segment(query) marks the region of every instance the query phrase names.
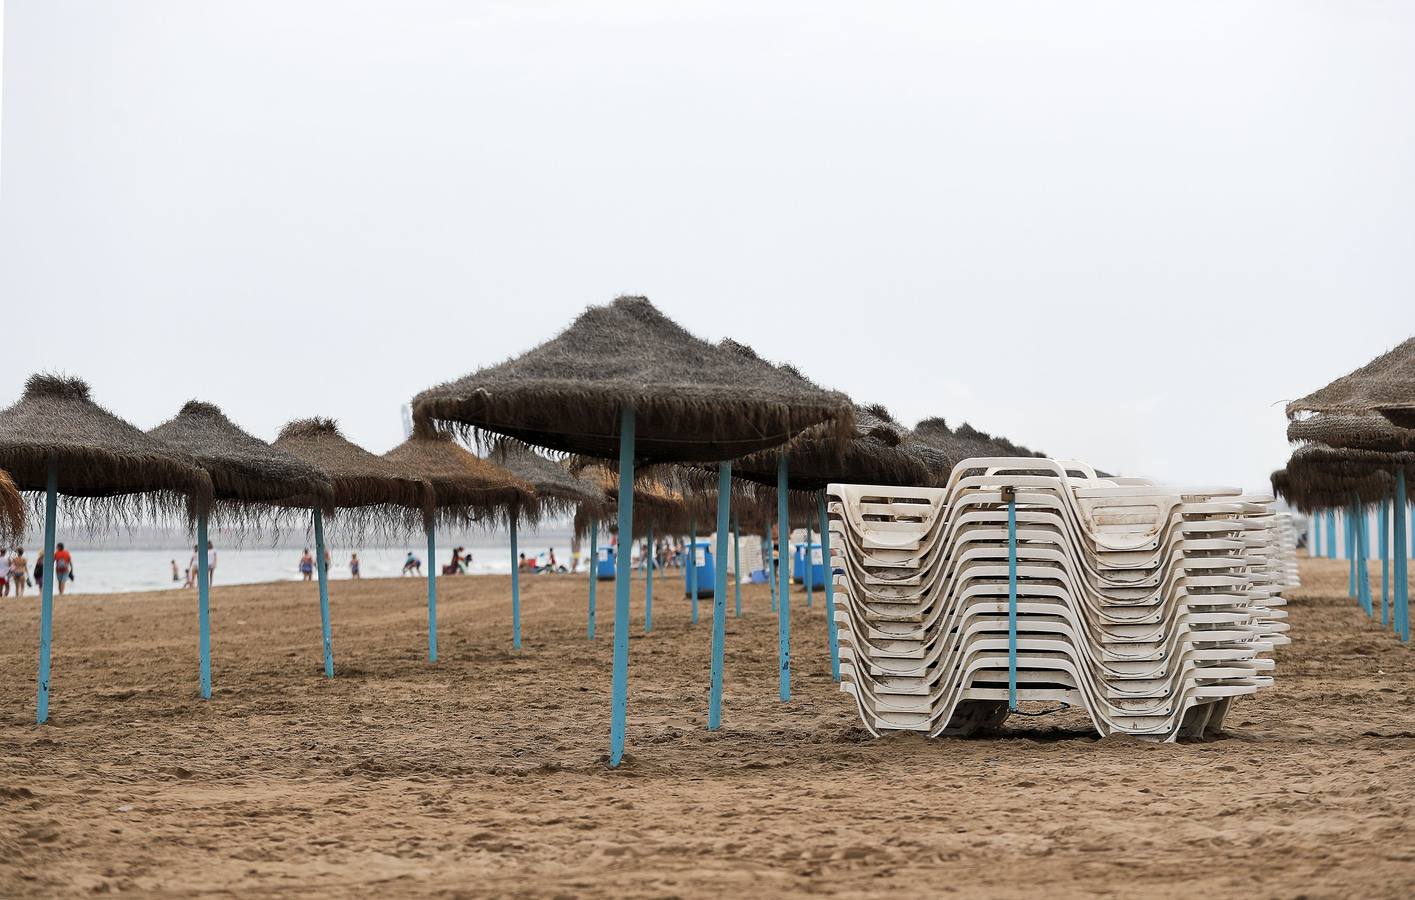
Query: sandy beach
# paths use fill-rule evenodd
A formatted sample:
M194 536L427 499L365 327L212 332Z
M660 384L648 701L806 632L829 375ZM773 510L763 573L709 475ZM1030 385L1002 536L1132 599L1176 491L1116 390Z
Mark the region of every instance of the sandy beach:
M813 893L847 896L1409 896L1415 889L1415 855L1409 823L1415 813L1415 656L1345 599L1346 563L1306 560L1290 609L1294 644L1279 651L1276 687L1235 706L1225 740L1164 746L1092 737L1080 712L1009 721L1002 735L973 740L870 739L828 675L822 598L794 597L795 699L776 701L775 621L764 586L745 589L743 618L728 620L725 728L706 732L710 605L692 627L687 602L660 580L652 635L642 634L642 581L635 582L628 759L618 772L606 768L613 585L600 585L599 640L586 641L584 578L530 577L524 584L525 649L510 650L509 577L485 576L441 580L442 661L425 662L425 584L417 579L340 583L333 597L337 679L322 678L316 588L302 583L217 587L213 593L216 696L204 704L197 694L195 595L170 592L57 600L52 724L33 725L38 603L0 602L0 896L125 893L134 895L708 896Z

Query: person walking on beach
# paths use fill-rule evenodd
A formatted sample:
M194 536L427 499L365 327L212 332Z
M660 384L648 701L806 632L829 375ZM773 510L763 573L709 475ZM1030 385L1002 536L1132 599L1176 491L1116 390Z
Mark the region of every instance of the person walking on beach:
M207 547L208 565L208 584L214 583L217 563L217 555L212 542L208 541Z
M302 576L302 580L307 582L312 580L314 569L314 558L311 554L308 548L305 548L299 562L299 570Z
M28 581L28 563L24 556L23 548L16 548L13 556L10 557L7 576L14 588L16 598L23 598Z
M0 548L0 598L8 596L10 583L8 552L7 548Z
M175 559L171 559L171 564L172 580L174 583L180 581L179 569Z
M54 574L56 586L60 595L64 595L66 583L74 578L71 552L66 550L64 543L58 543L55 551L52 569Z
M184 589L196 587L197 581L197 554L198 548L195 544L186 569L186 579L183 585Z
M360 562L357 552L351 554L349 565L351 577L353 579L361 579L360 568Z
M409 551L402 568L402 575L421 575L421 561L415 556L413 552Z

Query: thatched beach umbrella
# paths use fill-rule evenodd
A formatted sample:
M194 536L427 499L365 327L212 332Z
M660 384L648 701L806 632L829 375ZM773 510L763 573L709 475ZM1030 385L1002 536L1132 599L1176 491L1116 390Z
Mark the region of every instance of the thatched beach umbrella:
M593 639L595 635L595 606L597 583L598 524L612 506L605 498L600 487L589 479L573 474L564 462L549 459L519 441L504 439L495 443L489 457L520 480L531 485L539 501L542 513L553 515L572 513L576 537L588 530L590 541L588 638ZM513 585L519 580L519 555L513 539L512 553Z
M234 425L214 404L193 400L186 403L176 417L149 431L147 435L172 454L206 471L212 480L213 502L210 510L202 508L197 513L196 536L198 568L200 681L201 697L210 699L212 687L209 599L208 519L244 521L284 512L292 500L307 498L311 505L332 511L333 493L332 483L321 471L284 450L275 448Z
M7 471L0 470L0 544L7 545L23 538L26 527L24 503L19 491ZM0 577L6 577L3 572Z
M560 335L514 359L418 394L414 401L414 417L485 435L504 435L555 451L620 462L619 534L633 536L633 474L636 463L721 462L721 480L730 481L730 460L785 442L804 429L837 419L843 431L850 427L850 408L845 397L798 383L764 362L748 360L692 336L640 297L621 297L608 306L591 307ZM622 758L627 698L629 587L629 554L620 552L617 559L616 606L610 763L617 766ZM723 596L720 590L714 606L713 683L710 695L709 728L717 728L720 711ZM729 490L722 490L718 532L725 536ZM789 657L783 654L782 695L789 698Z
M92 402L85 382L51 375L30 376L20 401L0 412L0 468L6 469L20 491L45 491L45 563L48 574L41 586L41 624L37 722L47 721L51 667L52 605L57 497L60 493L71 499L67 504L87 513L91 524L144 514L163 516L183 510L190 515L210 502L213 487L206 473L169 454L140 430Z
M1415 337L1409 338L1380 357L1312 393L1288 404L1286 412L1292 425L1310 429L1323 428L1321 442L1336 449L1393 451L1389 470L1394 479L1389 493L1375 502L1391 503L1394 516L1397 610L1408 608L1406 533L1407 527L1406 489L1409 468L1401 461L1410 451L1409 435L1401 431L1383 432L1370 424L1370 416L1381 415L1397 429L1415 428ZM1343 457L1345 473L1371 465L1375 457ZM1409 639L1408 614L1402 613L1404 621L1396 623L1404 639ZM1308 418L1333 416L1335 424L1307 424ZM1384 530L1381 535L1382 553L1389 555ZM1331 469L1330 460L1324 459L1323 471ZM1298 476L1289 465L1289 475ZM1343 433L1338 426L1349 425Z
M436 600L436 564L435 518L445 523L493 522L498 519L507 523L510 532L513 562L516 558L517 525L524 518L533 522L539 515L534 490L503 468L470 452L456 443L449 435L425 427L383 457L407 473L431 484L435 502L435 516L430 513L424 521L428 554L428 591L429 661L437 661ZM520 648L519 571L513 565L513 647Z
M1286 412L1290 420L1297 420L1305 414L1364 414L1377 413L1385 416L1396 425L1408 428L1415 427L1415 337L1411 337L1370 362L1320 389L1287 405Z
M1373 412L1361 413L1337 413L1312 414L1290 421L1287 430L1288 441L1295 443L1324 445L1330 447L1377 451L1415 451L1415 429L1399 427L1383 416Z
M1389 453L1308 445L1296 450L1285 468L1286 472L1284 499L1301 511L1344 508L1349 521L1359 528L1366 518L1365 506L1392 502L1394 542L1394 625L1403 640L1409 640L1407 530L1407 484L1415 475L1415 452L1406 451ZM1359 557L1348 552L1353 561L1353 570L1349 579L1349 591L1355 593L1360 584ZM1333 518L1328 518L1329 546L1334 546ZM1382 553L1390 553L1382 530ZM1348 530L1348 538L1361 537L1359 530L1354 537Z
M975 428L965 422L955 429L950 428L943 417L929 417L917 423L912 433L914 440L934 451L934 455L927 457L937 486L946 484L955 466L965 458L1022 457L1042 458L1045 454L1014 443L1004 437L990 435Z
M339 431L336 422L322 417L291 421L281 431L273 446L287 451L322 472L332 484L334 506L340 519L349 519L358 531L370 526L380 530L411 531L435 515L435 501L432 488L428 482L408 474L401 467L350 442ZM316 545L316 569L319 585L325 671L327 677L334 677L334 672L322 509L316 505L312 513ZM428 559L429 568L436 560Z
M690 531L698 501L682 491L680 486L665 480L663 476L669 467L660 466L637 472L632 491L633 500L632 533L627 536L616 531L619 542L616 565L620 554L631 555L634 540L643 538L647 546L652 547L655 534L682 534ZM601 464L588 464L580 467L581 476L597 484L608 510L617 510L620 487L618 471ZM653 567L650 563L646 568L645 614L645 633L651 632L653 619ZM592 523L583 512L574 519L576 532L590 531L592 538L592 554L597 559L597 550L593 542L597 523ZM695 595L692 601L692 622L697 623L697 599ZM594 613L592 596L589 634L594 637Z

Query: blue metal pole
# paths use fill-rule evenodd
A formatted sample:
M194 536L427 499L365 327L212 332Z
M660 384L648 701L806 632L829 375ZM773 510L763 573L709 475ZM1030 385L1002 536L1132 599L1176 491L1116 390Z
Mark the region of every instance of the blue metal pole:
M1394 607L1394 619L1397 632L1403 641L1408 641L1410 633L1408 609L1408 564L1407 555L1404 551L1407 539L1406 481L1403 467L1396 472L1396 484L1394 542L1402 551L1395 554L1394 578L1395 584Z
M1382 574L1381 578L1382 626L1389 626L1390 574L1390 511L1391 502L1387 499L1382 499L1379 506L1379 536L1378 540Z
M199 513L197 523L198 573L199 609L199 632L200 688L202 699L210 699L212 695L211 649L210 632L209 591L210 585L208 548L208 510L203 506Z
M805 527L805 537L803 559L803 581L806 591L807 608L813 607L813 576L814 570L811 553L811 525L808 517Z
M1356 587L1356 566L1354 550L1355 542L1355 517L1352 507L1348 507L1345 514L1345 552L1348 563L1348 597L1355 597L1357 592Z
M427 575L428 619L428 659L431 664L437 662L437 614L436 607L437 601L436 578L437 569L436 554L435 527L433 523L427 521L425 528L427 543L428 568Z
M632 541L632 507L633 501L635 425L633 407L626 407L621 411L618 513L619 550L616 555L615 609L613 651L610 765L616 768L620 763L624 752L627 705L631 560L626 548L626 541Z
M1369 580L1368 551L1368 519L1367 510L1363 507L1358 507L1360 513L1357 523L1358 539L1357 543L1358 587L1360 603L1369 617L1374 613Z
M1326 555L1328 559L1336 559L1337 549L1336 513L1335 508L1330 508L1326 510L1326 524L1325 533L1327 542Z
M1017 540L1015 491L1009 487L1003 492L1008 501L1008 532L1009 554L1008 574L1009 584L1008 632L1009 638L1008 650L1009 666L1009 710L1018 710L1017 667Z
M521 649L520 585L520 568L518 546L518 525L514 516L510 519L509 530L513 568L512 579L513 649Z
M713 630L711 642L711 675L710 702L708 730L716 730L720 727L723 683L727 579L727 560L730 502L731 463L723 460L719 465L719 482L717 507L715 575L713 606Z
M334 668L327 575L327 567L325 563L325 548L322 512L317 506L313 512L313 520L316 544L316 568L319 590L325 675L330 678L334 678ZM433 564L434 560L429 560L429 565Z
M827 629L832 679L840 682L839 654L837 624L834 618L833 565L831 561L829 527L825 490L819 492L818 507L823 560L825 568L825 583L824 587L827 621Z
M1319 554L1320 540L1320 517L1315 511L1310 515L1309 524L1308 544L1309 556L1314 558Z
M763 540L764 563L767 574L771 599L771 610L774 614L778 610L777 593L777 585L776 570L773 555L772 541L769 535ZM768 531L771 531L768 524Z
M647 536L645 556L647 566L646 573L646 594L644 631L649 634L652 630L653 596L653 575L656 558L652 524L647 527Z
M587 625L587 633L588 639L595 640L596 624L596 593L598 578L598 547L597 543L599 527L599 521L596 517L590 521L590 550L589 583Z
M732 524L733 551L734 587L734 618L741 618L741 571L740 548L740 531L738 519L734 512Z
M57 460L49 459L47 471L44 549L44 577L41 584L41 611L37 709L37 724L44 724L48 718L51 673L54 569L53 557L55 552L57 505Z
M781 551L781 559L777 569L778 587L778 635L779 695L781 702L789 701L791 676L790 645L789 559L788 475L786 458L784 454L779 459L777 477L778 525L778 540Z
M695 526L695 517L690 514L690 537L688 559L687 585L691 600L691 624L697 624L699 620L699 611L697 581L696 535Z

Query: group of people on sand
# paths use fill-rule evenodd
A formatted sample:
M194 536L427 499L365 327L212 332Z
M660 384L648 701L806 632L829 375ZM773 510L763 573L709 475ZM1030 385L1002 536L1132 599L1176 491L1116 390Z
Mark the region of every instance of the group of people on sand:
M15 548L13 554L8 554L4 549L0 549L0 597L8 596L12 588L16 597L23 597L28 587L42 588L46 570L44 552L39 553L32 570L22 548ZM72 555L65 547L64 543L58 543L54 553L54 563L55 585L62 596L68 583L75 579Z
M199 571L199 545L194 545L192 554L186 568L185 582L181 585L183 589L198 587ZM208 584L214 583L217 564L217 555L212 542L208 541L207 547L208 575ZM175 559L171 561L172 582L182 581L177 563Z

